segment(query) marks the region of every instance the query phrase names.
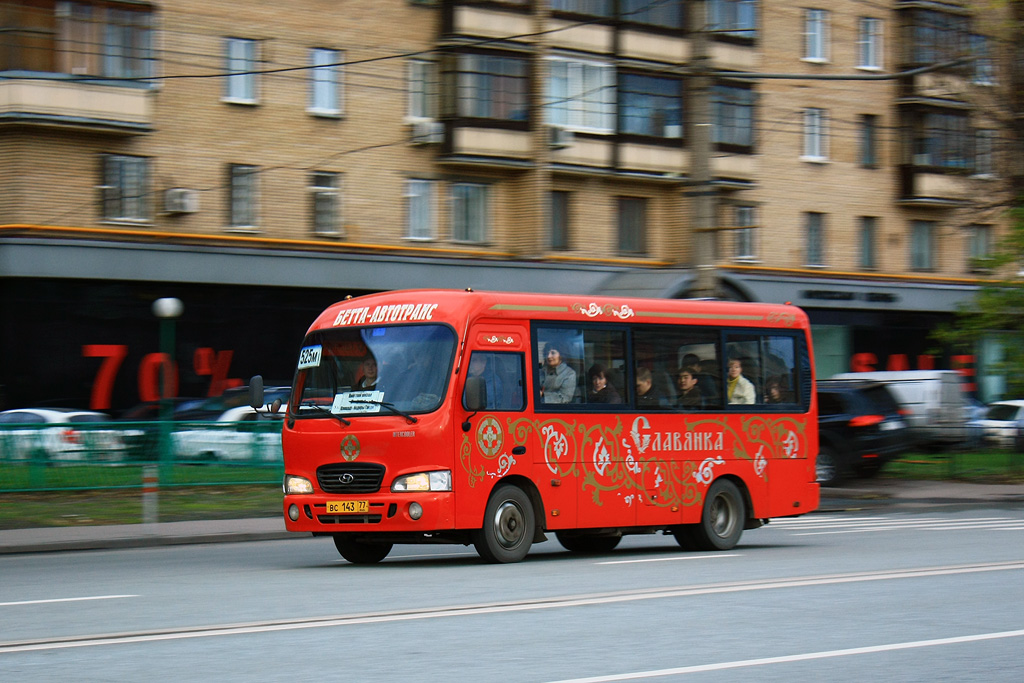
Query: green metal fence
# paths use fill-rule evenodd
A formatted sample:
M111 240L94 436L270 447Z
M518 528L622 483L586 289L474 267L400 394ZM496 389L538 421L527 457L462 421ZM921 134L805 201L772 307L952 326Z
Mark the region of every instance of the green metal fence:
M48 425L0 425L0 493L144 488L144 477L156 471L156 482L148 482L149 486L167 487L278 484L283 476L280 420L262 420L253 422L127 422Z

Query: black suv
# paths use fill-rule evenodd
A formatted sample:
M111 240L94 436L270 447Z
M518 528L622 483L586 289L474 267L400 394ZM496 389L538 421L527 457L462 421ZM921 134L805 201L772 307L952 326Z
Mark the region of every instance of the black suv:
M844 379L840 380L822 380L817 383L817 391L819 418L819 452L816 463L817 481L822 485L833 485L850 473L865 477L874 476L887 461L909 450L913 443L911 432L899 405L888 388L883 383L867 380Z

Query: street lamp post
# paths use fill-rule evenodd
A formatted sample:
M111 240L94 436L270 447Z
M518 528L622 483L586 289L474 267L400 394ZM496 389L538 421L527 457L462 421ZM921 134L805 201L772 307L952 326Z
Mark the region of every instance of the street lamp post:
M160 480L167 481L171 460L171 422L173 418L173 404L172 399L175 362L175 321L183 314L183 304L179 298L166 297L155 300L152 305L152 312L160 321L160 347L162 362L159 372L160 422L160 442L159 446Z

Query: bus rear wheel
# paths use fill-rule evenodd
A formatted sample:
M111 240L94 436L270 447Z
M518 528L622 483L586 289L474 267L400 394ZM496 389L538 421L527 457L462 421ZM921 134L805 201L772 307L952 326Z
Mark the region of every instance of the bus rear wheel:
M509 563L521 561L527 555L532 544L535 531L535 516L532 504L526 493L517 486L505 484L497 488L489 499L485 512L483 527L473 533L473 543L478 553L487 563Z
M348 538L346 534L334 534L333 539L339 554L346 560L354 564L375 564L384 559L390 552L393 547L392 543L368 543Z
M556 538L563 547L569 551L581 553L602 553L612 551L621 541L621 535L576 534L564 532L556 532Z
M709 487L705 499L700 523L691 526L689 530L690 539L696 548L702 550L729 550L737 544L744 528L745 520L745 505L741 494L737 486L727 479L718 479Z

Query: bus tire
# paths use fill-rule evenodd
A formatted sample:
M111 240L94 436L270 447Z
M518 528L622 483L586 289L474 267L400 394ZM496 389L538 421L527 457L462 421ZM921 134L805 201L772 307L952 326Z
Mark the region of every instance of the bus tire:
M334 534L333 539L339 554L346 560L354 564L375 564L384 559L390 552L393 547L392 543L368 543L351 539L345 534Z
M718 479L709 487L705 499L700 523L691 528L692 541L699 550L730 550L738 543L745 524L745 507L743 498L737 486L729 479Z
M580 553L601 553L613 551L621 541L621 535L576 534L569 532L556 532L556 538L563 547L570 551Z
M513 485L506 484L498 487L492 494L485 510L483 527L473 533L473 543L479 555L488 563L511 563L521 561L529 552L535 532L535 513L530 499L522 489Z

